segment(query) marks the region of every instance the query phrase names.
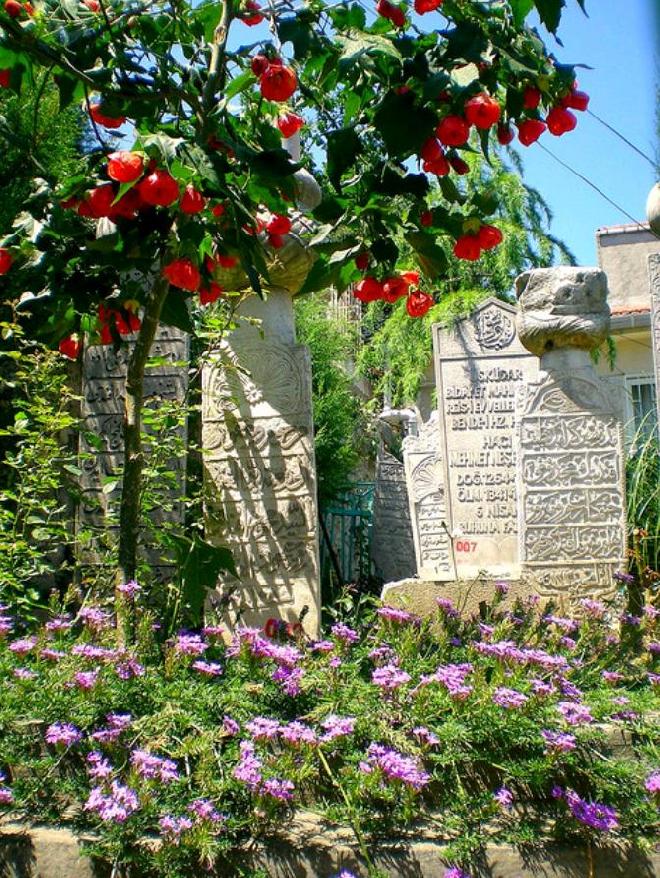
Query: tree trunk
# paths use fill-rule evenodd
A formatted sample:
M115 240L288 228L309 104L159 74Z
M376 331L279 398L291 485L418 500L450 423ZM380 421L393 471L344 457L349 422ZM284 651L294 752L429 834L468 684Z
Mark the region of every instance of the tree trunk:
M136 575L142 485L143 457L141 427L145 368L159 323L160 313L169 288L168 280L158 279L154 284L145 304L142 322L127 368L123 425L124 453L124 467L119 520L119 554L116 586L134 580ZM122 606L122 596L118 593L117 608ZM118 631L123 629L118 617Z

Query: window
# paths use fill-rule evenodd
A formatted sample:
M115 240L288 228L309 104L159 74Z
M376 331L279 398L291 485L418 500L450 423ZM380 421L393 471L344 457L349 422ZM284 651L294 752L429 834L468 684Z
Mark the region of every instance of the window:
M638 444L644 441L657 430L657 409L655 379L653 375L626 375L626 381L628 416L628 433L631 440Z

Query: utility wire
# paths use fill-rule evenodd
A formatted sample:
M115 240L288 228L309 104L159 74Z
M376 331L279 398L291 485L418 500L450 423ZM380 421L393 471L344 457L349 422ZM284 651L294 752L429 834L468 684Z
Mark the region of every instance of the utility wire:
M606 194L588 178L573 168L562 160L541 143L537 143L539 147L563 167L586 183L593 189L603 198L623 214L642 230L651 232L656 238L660 239L660 236L629 213Z
M595 119L629 146L644 159L655 169L657 168L657 164L647 155L616 129L591 110L587 109L587 113Z

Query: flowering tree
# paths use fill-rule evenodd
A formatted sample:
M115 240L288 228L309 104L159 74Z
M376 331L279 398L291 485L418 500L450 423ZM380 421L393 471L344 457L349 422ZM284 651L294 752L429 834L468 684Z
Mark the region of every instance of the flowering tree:
M433 303L432 288L447 264L437 238L448 235L457 257L472 260L501 241L501 231L490 221L498 209L496 192L465 194L457 180L468 169L461 152L481 150L487 158L492 141L531 144L547 129L558 136L576 126L575 110L585 109L588 97L577 90L573 67L559 65L525 21L534 8L549 32L556 32L565 0L414 0L414 7L379 0L373 9L349 2L272 0L262 9L255 0L126 0L6 0L0 11L0 87L17 90L35 81L57 85L61 109L78 102L88 116L95 144L86 154L84 172L56 188L39 179L13 228L0 243L0 271L5 298L31 314L31 326L69 357L79 356L82 330L94 341L118 345L126 334L136 333L128 369L124 418L125 460L120 519L119 580L126 583L135 574L142 451L140 438L143 372L159 321L191 330L190 300L232 312L241 295L268 289L268 257L291 236L298 164L282 144L302 127L307 163L318 164L326 183L310 245L318 256L303 290L357 283L356 294L363 299L406 297L410 316L422 316ZM415 270L399 273L397 240L403 238L418 260ZM433 175L438 178L447 206L428 207L427 197Z

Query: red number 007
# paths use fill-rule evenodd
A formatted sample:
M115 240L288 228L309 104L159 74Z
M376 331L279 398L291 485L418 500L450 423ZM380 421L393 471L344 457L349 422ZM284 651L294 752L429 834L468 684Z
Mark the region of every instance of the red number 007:
M461 540L457 540L455 545L456 551L461 552L474 552L476 549L476 541Z

